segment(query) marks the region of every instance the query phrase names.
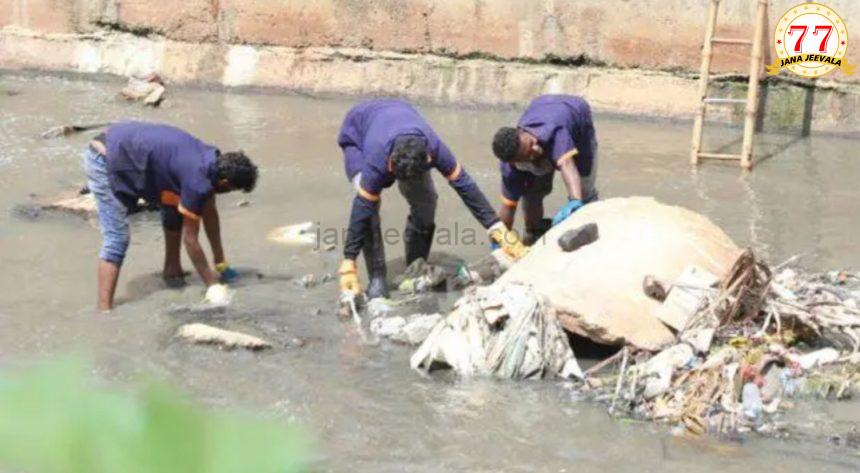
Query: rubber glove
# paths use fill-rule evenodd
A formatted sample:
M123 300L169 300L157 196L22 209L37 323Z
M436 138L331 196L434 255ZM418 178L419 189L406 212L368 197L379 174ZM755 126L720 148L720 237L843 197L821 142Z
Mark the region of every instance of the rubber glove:
M556 226L558 224L562 222L572 214L584 205L582 201L577 199L572 199L556 213L552 220L552 226Z
M215 307L220 307L228 305L231 301L233 293L226 284L213 284L207 288L203 303Z
M340 278L340 289L342 293L351 293L357 295L363 293L357 275L357 266L355 260L345 259L342 263L338 271Z
M238 279L239 275L225 260L215 266L215 270L220 274L220 281L223 283L229 283L233 282Z
M515 261L523 257L528 253L528 249L521 241L516 233L508 229L502 222L498 222L488 230L490 238L499 245L504 252Z

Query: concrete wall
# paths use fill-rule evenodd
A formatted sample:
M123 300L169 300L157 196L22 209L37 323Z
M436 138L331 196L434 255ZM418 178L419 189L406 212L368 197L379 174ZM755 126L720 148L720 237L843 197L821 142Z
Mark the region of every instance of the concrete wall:
M509 59L587 61L621 67L697 71L709 0L0 0L0 26L15 25L43 33L91 32L101 25L130 31L159 33L169 39L196 42L222 41L231 43L296 47L359 47L379 51L417 52L459 56L475 55ZM720 36L748 37L751 33L756 0L721 0ZM728 46L717 49L714 64L715 71L745 73L748 69L748 47ZM856 0L830 0L825 2L841 13L849 28L860 28L860 3ZM772 23L799 0L771 0L769 18ZM832 79L847 80L837 72ZM850 57L859 57L852 47Z
M319 94L396 95L430 101L487 104L522 104L539 93L578 93L589 99L598 110L691 119L698 105L696 76L708 0L172 0L0 0L0 67L131 75L158 72L169 81L244 86L279 87ZM767 120L778 128L793 127L805 108L812 114L814 130L855 131L860 128L860 75L848 78L837 72L816 83L814 100L805 99L804 88L780 84L767 85ZM721 36L749 36L755 0L722 0ZM749 64L746 48L723 48L715 60L715 71L746 73ZM860 0L830 0L848 24L860 29ZM719 84L713 95L744 96L742 82ZM714 110L712 117L736 122L742 119L742 110L725 107ZM771 0L771 22L798 0ZM860 45L849 48L849 62L858 62Z

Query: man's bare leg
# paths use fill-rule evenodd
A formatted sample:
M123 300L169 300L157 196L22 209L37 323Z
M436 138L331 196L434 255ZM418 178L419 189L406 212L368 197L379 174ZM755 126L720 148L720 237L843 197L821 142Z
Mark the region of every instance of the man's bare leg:
M175 231L164 228L165 252L163 275L164 280L167 285L172 287L185 284L184 278L185 274L181 265L181 231Z
M99 260L98 273L98 307L100 311L106 312L112 310L114 301L114 297L120 270L119 266L113 263L103 260Z

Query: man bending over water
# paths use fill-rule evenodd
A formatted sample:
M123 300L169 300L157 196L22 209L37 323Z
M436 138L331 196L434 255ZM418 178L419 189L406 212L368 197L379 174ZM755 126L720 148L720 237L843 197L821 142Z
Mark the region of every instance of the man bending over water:
M227 288L220 282L228 282L237 275L227 263L221 242L219 217L214 195L240 189L248 193L255 187L258 174L257 168L243 152L223 153L182 130L166 125L130 121L114 124L92 141L84 156L89 188L96 199L102 239L98 272L98 308L103 311L112 310L119 273L130 241L130 233L126 215L138 209L138 200L160 204L165 240L165 259L163 273L165 280L182 280L183 274L180 259L180 248L183 243L197 272L207 287L206 300L219 303L226 299ZM201 221L211 245L215 268L210 268L198 238Z
M344 259L339 271L342 292L356 294L362 292L358 281L356 259L360 251L364 253L370 280L367 293L368 299L387 296L385 259L379 215L381 192L397 182L399 190L410 206L404 234L406 264L429 256L434 232L437 195L429 170L434 168L442 174L480 224L489 231L489 235L513 258L520 258L526 250L514 233L508 231L476 184L425 120L410 104L399 100L369 100L356 105L346 115L338 139L338 145L342 148L347 178L352 182L356 192L352 207L344 252Z
M502 179L502 204L500 218L508 228L512 228L519 200L523 200L525 227L524 239L529 245L542 236L551 226L559 223L585 204L596 199L597 142L590 107L582 97L568 95L543 95L533 100L521 117L516 127L502 127L495 135L492 146L494 153L499 160ZM555 215L553 219L544 219L544 198L551 193L555 171L559 172L566 187L568 201Z

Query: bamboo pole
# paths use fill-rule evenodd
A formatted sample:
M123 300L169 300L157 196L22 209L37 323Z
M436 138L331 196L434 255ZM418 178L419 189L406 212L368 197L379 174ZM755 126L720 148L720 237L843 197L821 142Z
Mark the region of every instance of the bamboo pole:
M695 119L692 139L691 160L691 164L698 165L703 130L703 126L706 112L706 104L704 100L707 95L709 81L712 51L712 41L716 23L719 4L719 0L711 0L706 27L704 42L702 52L702 60L700 70L699 86L698 95L700 102L700 107Z
M746 170L751 170L752 164L753 139L759 98L760 80L762 65L762 49L763 37L766 20L767 0L759 0L758 2L754 32L752 50L750 58L750 70L742 151L741 156L741 167Z

